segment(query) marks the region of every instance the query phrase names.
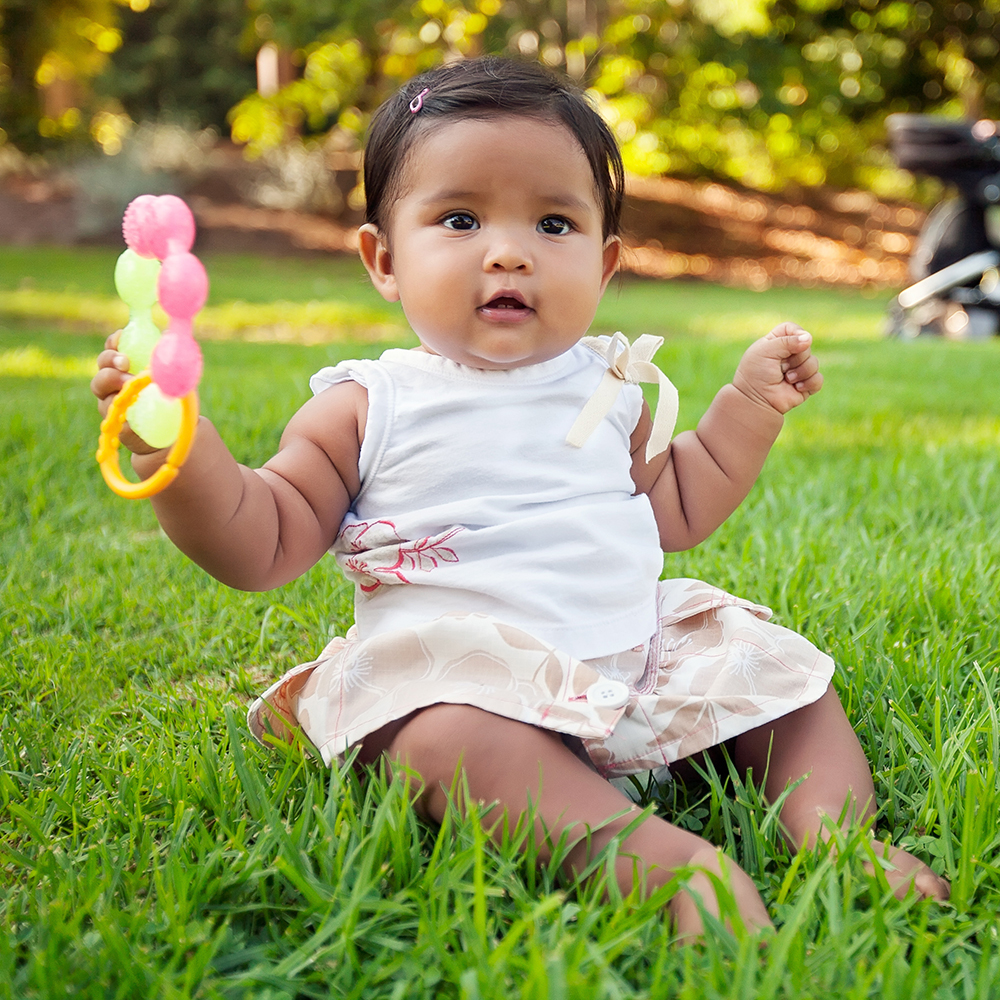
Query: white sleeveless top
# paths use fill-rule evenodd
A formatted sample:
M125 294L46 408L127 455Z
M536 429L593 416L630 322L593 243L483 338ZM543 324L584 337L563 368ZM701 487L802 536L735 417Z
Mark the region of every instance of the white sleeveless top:
M368 390L368 414L359 466L362 487L331 550L347 576L356 583L356 622L361 639L415 625L451 612L485 613L528 632L580 660L604 656L645 643L656 627L656 586L663 564L654 517L646 495L633 496L629 444L641 412L642 394L637 385L624 385L611 410L582 447L567 445L565 437L605 373L608 364L593 350L579 343L561 356L537 365L497 371L470 368L422 351L388 349L379 360L350 360L316 373L309 382L314 394L345 380L355 380Z

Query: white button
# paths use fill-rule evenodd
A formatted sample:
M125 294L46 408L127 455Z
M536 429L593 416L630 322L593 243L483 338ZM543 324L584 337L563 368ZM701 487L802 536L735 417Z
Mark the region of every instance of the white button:
M587 702L596 707L610 709L618 709L626 705L629 699L629 689L627 685L619 681L603 679L589 686L586 692Z

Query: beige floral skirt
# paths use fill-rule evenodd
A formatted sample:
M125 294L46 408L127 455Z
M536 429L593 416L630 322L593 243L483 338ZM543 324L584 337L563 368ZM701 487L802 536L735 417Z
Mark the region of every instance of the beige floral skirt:
M252 733L263 742L270 738L290 741L300 729L329 764L377 729L418 709L439 703L464 704L569 736L601 774L610 779L657 769L770 722L822 697L835 670L833 661L800 635L768 621L770 610L693 579L673 579L659 583L659 628L644 647L592 661L579 661L520 630L482 614L448 614L419 626L360 640L353 626L346 637L335 638L316 660L293 668L253 703L247 716ZM624 676L628 668L632 677L625 706L609 708L588 701L587 690L603 678ZM642 656L637 668L627 660Z

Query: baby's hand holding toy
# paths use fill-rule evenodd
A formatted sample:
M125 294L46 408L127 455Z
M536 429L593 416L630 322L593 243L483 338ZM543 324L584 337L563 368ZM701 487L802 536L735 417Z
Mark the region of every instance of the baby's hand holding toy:
M128 249L120 256L115 269L116 289L129 308L130 318L119 339L118 350L130 359L129 372L140 371L117 395L101 426L97 459L106 482L113 491L127 498L149 497L165 488L176 476L193 443L198 417L197 387L204 366L200 350L192 335L192 319L203 306L208 295L208 278L200 261L190 251L195 235L195 222L188 206L176 196L140 195L126 209L122 229ZM157 449L173 445L164 464L151 477L137 484L123 479L118 462L120 435L126 419L137 435ZM162 336L153 322L151 312L157 299L171 321Z
M783 415L822 388L823 379L817 359L811 352L812 336L795 324L790 322L780 324L749 347L740 362L732 383L749 397L772 407Z

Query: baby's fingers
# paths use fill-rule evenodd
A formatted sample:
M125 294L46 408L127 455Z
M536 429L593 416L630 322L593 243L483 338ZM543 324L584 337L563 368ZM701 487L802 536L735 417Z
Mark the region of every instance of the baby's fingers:
M128 372L130 364L128 357L118 351L114 348L110 348L103 351L98 355L97 364L99 369L111 368L123 372Z
M790 358L782 364L785 380L794 385L812 379L819 371L819 362L810 352Z
M818 365L811 375L806 376L802 374L801 370L787 373L786 377L793 387L805 396L809 396L819 391L823 384L823 376L818 370Z
M797 355L807 355L812 342L812 335L793 323L784 323L770 332L764 339L768 346L770 356L787 360L790 365L794 365L798 363Z
M103 352L98 360L99 368L90 385L91 390L100 402L100 408L102 415L106 412L113 396L117 394L132 376L115 365L111 362L101 364L101 359L109 354L114 355L115 352Z

